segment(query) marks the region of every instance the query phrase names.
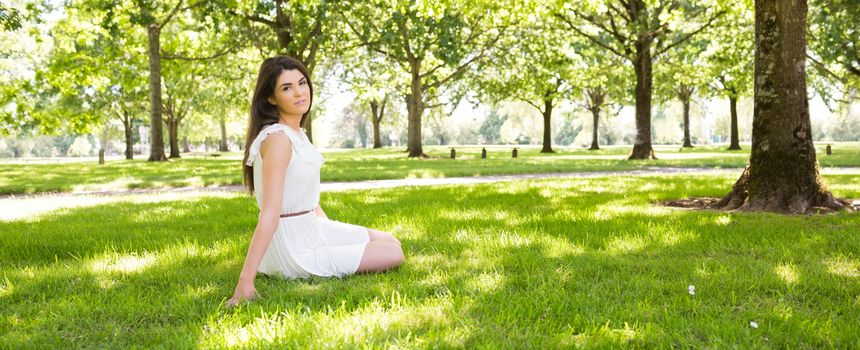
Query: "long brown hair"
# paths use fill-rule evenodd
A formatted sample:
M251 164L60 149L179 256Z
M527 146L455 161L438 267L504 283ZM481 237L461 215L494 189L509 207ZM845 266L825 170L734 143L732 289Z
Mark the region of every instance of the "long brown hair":
M251 103L243 163L244 184L250 193L254 193L254 184L253 167L246 164L250 155L250 148L260 131L265 127L278 122L280 118L277 107L268 102L268 98L274 95L276 81L284 70L298 70L304 75L310 90L310 99L308 111L302 115L299 126L303 126L313 102L313 87L308 70L303 63L294 58L286 56L276 56L265 59L261 65Z

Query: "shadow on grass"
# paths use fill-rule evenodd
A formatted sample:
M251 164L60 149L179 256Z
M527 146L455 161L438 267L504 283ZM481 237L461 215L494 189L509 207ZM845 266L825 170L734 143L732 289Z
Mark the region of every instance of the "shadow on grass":
M330 218L393 232L402 242L408 260L389 273L353 275L340 279L287 280L260 276L255 285L265 298L234 310L221 309L220 303L232 293L258 212L251 198L215 198L147 204L120 203L64 211L35 222L11 222L0 229L2 271L7 281L0 291L0 302L9 307L0 312L0 341L11 346L64 346L75 344L100 347L148 344L168 347L285 345L303 347L401 344L406 347L435 345L457 347L655 346L774 345L837 346L855 344L858 280L852 269L860 244L844 232L857 225L860 216L787 217L765 214L694 213L649 206L650 200L679 196L692 187L709 188L712 178L689 182L614 178L326 193L321 201ZM760 330L748 327L749 320L761 323ZM696 286L696 295L688 294L688 285Z

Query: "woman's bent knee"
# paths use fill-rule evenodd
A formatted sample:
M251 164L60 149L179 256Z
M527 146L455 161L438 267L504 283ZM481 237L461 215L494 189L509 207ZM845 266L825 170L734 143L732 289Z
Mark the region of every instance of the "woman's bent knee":
M404 260L404 254L399 244L395 244L387 241L372 241L367 244L364 255L359 265L358 272L382 271L399 266Z
M400 241L391 234L387 232L372 229L368 229L369 235L371 241L388 241L397 243L399 245L401 244Z

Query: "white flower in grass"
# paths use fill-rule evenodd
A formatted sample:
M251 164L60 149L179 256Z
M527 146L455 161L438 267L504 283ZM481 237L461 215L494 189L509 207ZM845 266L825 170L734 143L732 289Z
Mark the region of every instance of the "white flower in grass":
M757 323L754 321L750 321L750 326L755 329L759 328L758 327L758 323Z
M688 286L688 291L690 295L695 295L695 286L691 285Z

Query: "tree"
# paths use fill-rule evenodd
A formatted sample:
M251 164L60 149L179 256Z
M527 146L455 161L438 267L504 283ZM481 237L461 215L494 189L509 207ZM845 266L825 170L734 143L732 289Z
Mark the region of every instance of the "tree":
M342 56L342 78L357 95L358 100L369 105L371 114L370 120L373 128L373 148L382 148L380 129L381 123L391 98L400 92L396 90L396 86L403 86L406 80L393 66L389 64L384 56L365 47L359 47L351 54Z
M123 0L84 0L76 5L94 12L100 12L104 26L117 28L119 23L142 28L147 31L147 52L149 65L150 121L151 146L148 161L167 161L164 151L162 122L163 122L162 80L161 63L162 59L192 60L201 58L184 56L180 53L163 52L161 47L162 32L168 24L178 21L177 18L188 20L194 19L200 21L216 19L218 2L198 0L191 2L184 0L177 0L173 3L169 4L163 2L141 1L128 2ZM215 57L225 54L229 49L209 57ZM125 26L124 30L114 33L124 33L130 29ZM191 16L179 16L182 14L190 14ZM195 9L195 13L188 12Z
M636 77L636 141L628 159L655 159L651 141L651 109L654 59L705 30L718 18L724 14L723 10L704 1L689 2L674 0L608 0L574 4L560 1L564 6L555 12L555 16L563 21L571 31L590 40L596 45L630 62L633 66Z
M164 117L163 121L168 130L168 142L170 149L169 158L180 158L179 137L179 129L187 117L196 111L202 110L203 96L211 94L213 76L230 67L218 64L212 65L204 65L197 59L176 59L166 60L162 68L163 80L163 96L161 108ZM210 45L217 38L211 38L206 34L201 35L194 31L181 30L170 34L170 38L165 43L165 52L183 52L182 57L188 57L198 55L204 45ZM206 69L215 65L220 69Z
M200 87L200 83L203 78L201 72L197 71L196 67L190 67L181 67L181 71L177 73L174 79L165 82L165 98L162 105L163 112L166 117L163 121L168 128L168 136L170 148L170 153L169 158L181 158L178 139L179 132L179 128L184 119L192 112L198 102L201 91Z
M61 112L59 106L68 103L68 99L61 99L58 91L52 85L49 92L42 88L42 79L46 74L45 57L51 55L50 35L40 14L52 11L53 4L43 1L30 1L22 8L17 7L20 3L2 5L2 10L6 12L0 16L6 16L4 27L0 32L0 55L3 59L0 65L0 107L0 135L6 135L30 133L37 131L50 134L64 130L71 124L77 125L86 124L82 119L89 119L89 115L79 119L75 113L54 113ZM22 42L35 43L25 47Z
M479 130L483 143L490 144L496 144L502 141L501 133L501 129L508 117L508 115L500 114L496 109L490 111L490 113L480 126Z
M799 214L808 212L815 207L823 207L835 209L850 208L847 204L835 198L825 187L819 175L819 169L812 137L806 87L805 61L806 45L806 22L807 6L806 1L755 0L755 76L754 111L751 154L749 163L729 194L717 204L723 208L756 211L769 211Z
M700 37L689 41L669 51L661 60L662 69L658 71L655 75L658 82L657 86L658 96L667 101L675 99L682 103L683 113L683 140L682 147L688 148L693 147L690 132L690 109L693 96L706 84L706 77L702 72L703 63L700 57L707 47L707 41Z
M605 54L600 48L594 46L586 39L574 37L574 45L576 53L574 61L576 65L572 70L579 95L579 105L592 114L592 142L589 150L599 150L599 129L601 113L612 104L612 100L621 101L628 95L631 78L622 68L622 63L619 58Z
M219 150L223 152L229 151L227 144L228 137L227 126L227 121L245 120L250 101L247 97L247 86L252 86L256 77L254 68L258 63L254 60L250 60L248 54L237 57L225 58L220 65L226 68L218 72L218 76L208 84L213 87L204 94L204 108L216 116L219 124L221 139Z
M132 14L133 22L146 28L148 35L149 79L150 103L150 134L151 146L148 161L167 161L164 151L162 121L162 88L161 65L162 54L160 46L161 42L161 31L173 18L181 10L187 10L187 7L183 8L184 0L178 0L172 8L159 18L153 13L167 10L158 8L152 3L138 3L138 12Z
M102 145L107 143L110 132L112 118L121 121L125 129L126 159L132 159L132 135L131 124L137 111L142 110L140 102L144 100L145 82L142 78L144 58L124 46L135 46L134 41L116 37L116 27L92 25L87 13L74 7L66 8L67 17L57 22L50 32L54 40L52 50L46 55L45 63L37 68L35 94L59 101L36 106L35 115L39 122L56 126L43 129L44 133L51 134L63 131L78 133L91 132L94 128L101 129Z
M345 21L359 42L370 50L377 52L388 58L391 64L410 77L409 85L401 89L408 91L405 95L408 114L408 147L409 157L425 157L422 146L422 117L424 110L442 105L428 105L427 101L439 97L436 92L443 89L450 94L456 95L455 84L472 66L490 53L509 25L509 20L518 8L508 3L497 3L490 1L481 1L449 3L425 1L414 2L403 0L393 2L376 0L360 2L353 4Z
M473 80L477 81L486 95L496 102L512 99L522 101L533 107L541 114L543 121L543 133L541 153L553 153L552 144L552 121L553 111L563 99L569 98L574 91L571 81L574 75L571 71L574 63L572 47L566 42L564 34L553 25L536 19L550 17L543 11L537 13L528 21L513 29L500 45L506 48L506 54L493 56L479 72L475 72Z
M710 37L710 44L704 56L706 57L708 74L713 79L707 87L710 94L728 98L730 103L730 143L729 150L740 150L738 126L738 115L737 106L739 98L749 93L753 78L752 71L754 51L754 30L752 4L750 0L745 0L732 3L727 9L729 15L718 21L717 30Z

